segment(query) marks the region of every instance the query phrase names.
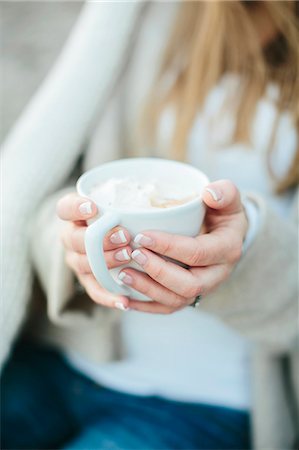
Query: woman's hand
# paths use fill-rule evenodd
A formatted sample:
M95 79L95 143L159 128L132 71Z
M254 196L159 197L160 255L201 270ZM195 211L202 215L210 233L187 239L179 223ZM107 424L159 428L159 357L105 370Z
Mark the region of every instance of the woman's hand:
M73 271L91 299L96 302L104 306L126 310L128 306L128 298L124 296L110 293L99 285L91 271L86 254L84 241L84 237L87 225L86 220L96 216L98 212L95 204L88 199L83 198L75 194L69 194L60 199L57 205L57 213L60 218L65 221L62 233L62 239L66 252L66 262ZM104 243L104 247L106 262L109 269L120 266L131 259L130 255L132 251L128 244L131 238L127 230L120 227L116 227L107 234Z
M142 247L132 253L132 258L141 266L145 273L128 268L121 271L120 278L123 282L156 301L152 302L129 301L129 308L144 312L168 314L193 303L196 296L208 294L227 279L241 256L243 241L246 235L248 225L246 216L241 201L239 192L232 182L224 180L211 183L205 190L203 194L203 200L207 206L207 211L204 226L205 233L193 238L159 232L147 231L135 237L135 241ZM158 254L174 259L189 267L184 268L172 262L161 258Z

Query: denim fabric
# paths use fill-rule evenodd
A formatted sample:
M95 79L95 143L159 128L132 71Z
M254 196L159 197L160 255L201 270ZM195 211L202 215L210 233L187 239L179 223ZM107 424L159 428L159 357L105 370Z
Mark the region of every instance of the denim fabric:
M145 449L250 449L250 436L249 414L224 407L218 407L201 404L193 404L166 400L160 397L143 397L117 392L98 385L70 367L61 355L55 350L41 347L31 343L23 343L18 345L4 370L2 378L1 413L1 449L75 449L96 450Z

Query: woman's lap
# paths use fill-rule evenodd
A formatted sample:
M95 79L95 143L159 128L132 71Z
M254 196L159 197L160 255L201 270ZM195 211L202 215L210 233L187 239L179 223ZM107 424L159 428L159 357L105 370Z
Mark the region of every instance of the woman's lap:
M28 344L23 344L18 346L4 371L2 379L1 414L1 423L2 435L1 448L28 449L56 448L75 449L162 449L192 449L218 449L249 448L249 419L247 414L229 409L168 401L155 397L141 397L124 394L100 387L69 367L57 352Z

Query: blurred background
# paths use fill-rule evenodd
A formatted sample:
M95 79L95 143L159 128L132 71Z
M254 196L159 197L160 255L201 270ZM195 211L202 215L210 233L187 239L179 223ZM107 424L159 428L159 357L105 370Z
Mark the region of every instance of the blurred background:
M2 141L10 128L20 114L32 95L49 71L64 43L79 13L83 2L79 1L4 1L0 0L1 31L1 54L0 58L1 74L0 92L1 104L1 120L0 141Z

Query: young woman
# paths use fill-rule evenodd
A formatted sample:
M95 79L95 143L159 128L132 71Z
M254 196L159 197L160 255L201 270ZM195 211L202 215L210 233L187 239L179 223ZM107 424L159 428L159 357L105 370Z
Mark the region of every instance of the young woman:
M223 449L259 447L288 448L296 443L289 414L297 405L285 394L284 386L296 390L297 327L296 318L296 230L294 206L298 177L298 4L294 2L237 2L156 3L141 9L134 19L133 35L118 79L99 114L72 179L58 171L49 174L68 186L43 200L34 218L31 246L33 263L46 296L46 303L35 302L26 331L31 340L17 347L4 372L2 410L4 448L172 448ZM125 248L130 259L132 235L118 227L108 234L104 245L108 267L119 267L124 282L154 299L150 304L106 292L94 279L85 254L84 239L86 220L97 214L96 205L74 193L74 175L109 159L136 154L149 154L150 147L156 156L183 159L203 170L213 181L205 190L203 200L208 206L203 235L191 238L144 230L139 241L142 246L137 262L146 273L121 268ZM88 127L91 120L85 98L97 98L94 81L90 74L97 62L94 46L81 78L88 82L81 93L80 126ZM97 4L93 4L85 18L85 30L95 37L101 23L95 21ZM61 133L61 152L76 155L74 140L65 142ZM188 270L163 260L159 255L169 256L188 265ZM51 348L31 343L33 337L52 344ZM67 167L70 175L75 157L70 157ZM282 360L289 363L282 376ZM199 308L192 308L200 300Z

